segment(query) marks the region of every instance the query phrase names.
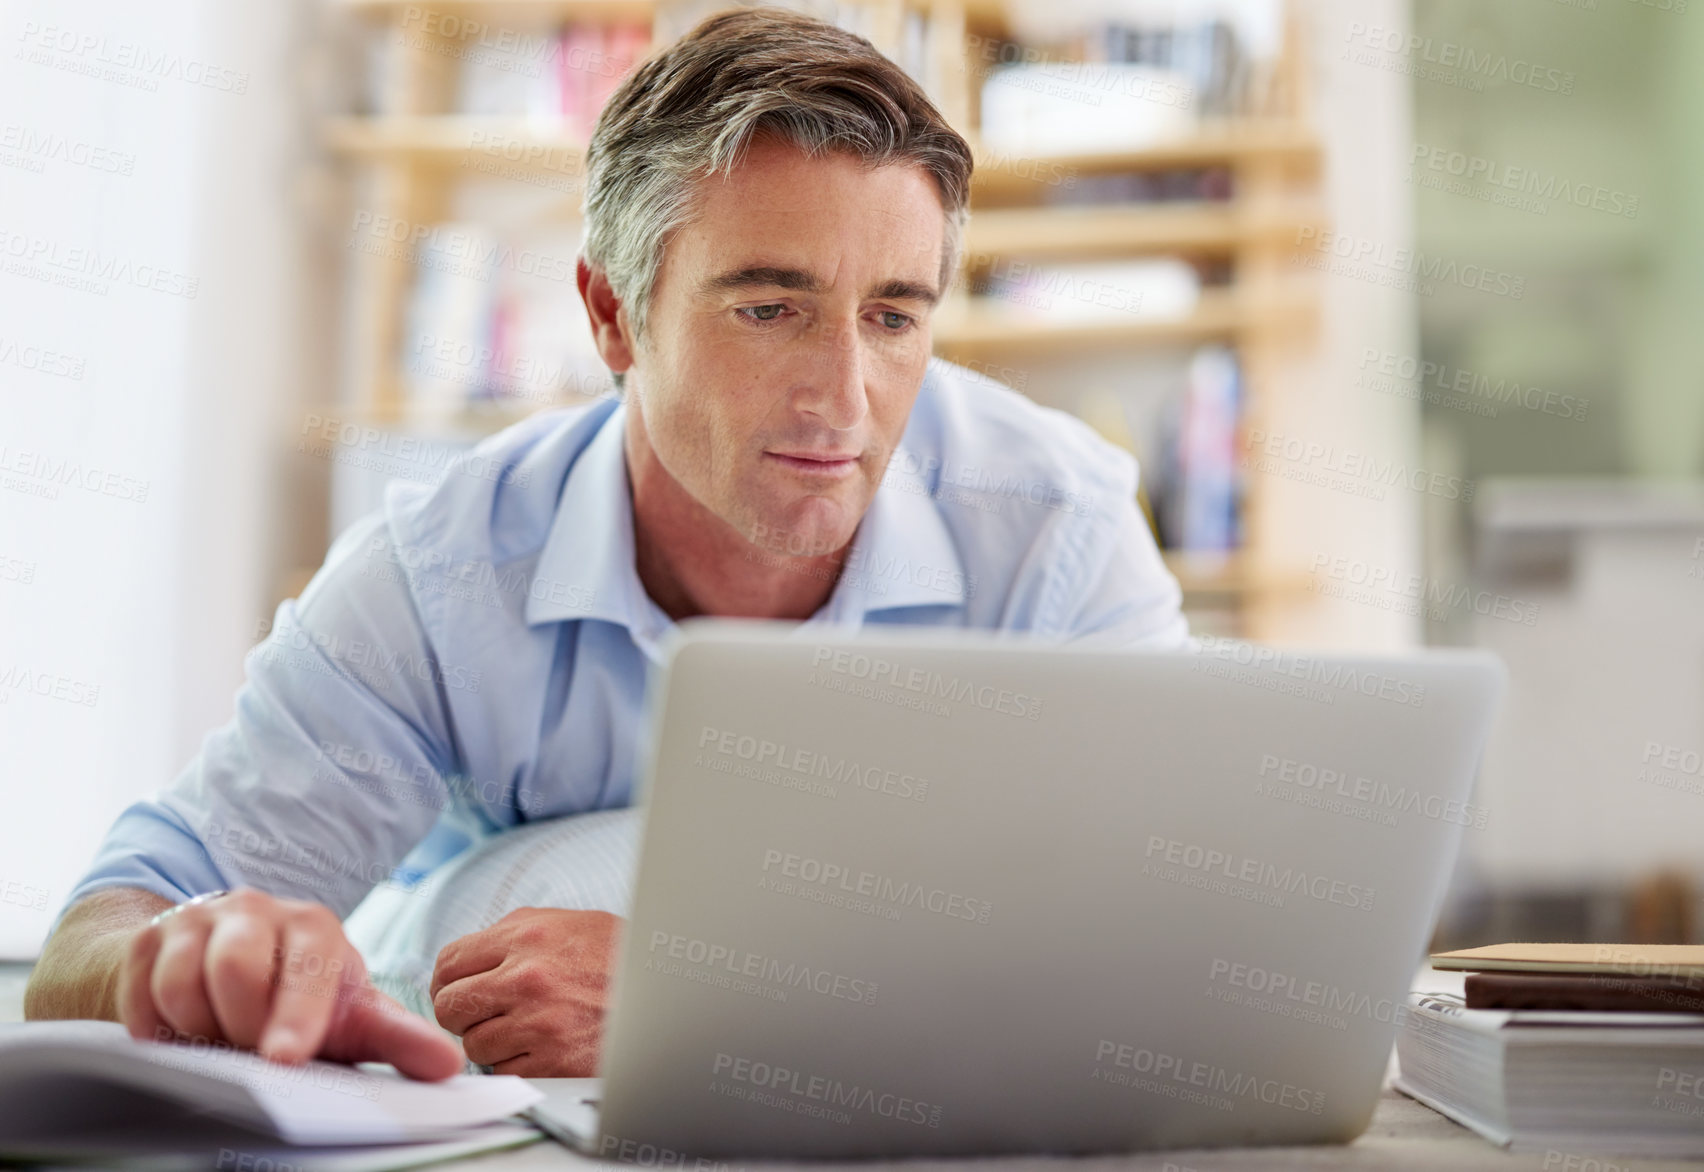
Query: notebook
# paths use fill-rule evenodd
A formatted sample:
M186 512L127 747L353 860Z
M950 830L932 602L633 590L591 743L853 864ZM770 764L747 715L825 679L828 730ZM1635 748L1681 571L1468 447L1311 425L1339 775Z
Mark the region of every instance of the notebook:
M72 1021L0 1025L0 1154L64 1150L68 1144L101 1151L119 1141L135 1147L254 1146L342 1147L485 1139L519 1141L511 1116L538 1101L542 1094L517 1077L464 1075L434 1083L410 1080L383 1066L354 1067L315 1061L296 1066L282 1065L220 1044L136 1041L116 1022Z
M1521 972L1467 973L1464 984L1465 1006L1475 1009L1546 1010L1704 1013L1704 977L1687 978L1641 977L1588 973L1544 974Z
M1704 981L1704 946L1597 943L1508 943L1434 954L1430 958L1434 968L1475 972L1504 971L1559 974L1566 973L1608 974L1636 977L1696 977Z

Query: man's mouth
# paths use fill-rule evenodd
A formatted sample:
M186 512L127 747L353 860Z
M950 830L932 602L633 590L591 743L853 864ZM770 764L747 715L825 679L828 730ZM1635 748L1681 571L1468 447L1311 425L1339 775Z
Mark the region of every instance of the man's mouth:
M838 476L848 474L859 465L859 453L820 452L814 451L794 450L790 451L766 451L764 456L792 470L809 475L822 476Z

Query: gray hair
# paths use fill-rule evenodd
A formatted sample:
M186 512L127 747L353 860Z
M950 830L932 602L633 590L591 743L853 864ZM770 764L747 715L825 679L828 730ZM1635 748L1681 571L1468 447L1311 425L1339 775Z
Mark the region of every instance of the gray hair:
M777 136L812 156L827 150L850 151L870 166L907 162L921 166L934 178L944 211L944 240L939 287L944 293L956 269L967 216L973 153L913 79L864 37L803 14L777 7L749 7L714 13L673 44L645 60L613 93L599 118L586 153L584 257L605 274L617 298L627 309L636 342L643 340L657 273L669 238L692 219L695 182L736 167L750 142L761 133Z

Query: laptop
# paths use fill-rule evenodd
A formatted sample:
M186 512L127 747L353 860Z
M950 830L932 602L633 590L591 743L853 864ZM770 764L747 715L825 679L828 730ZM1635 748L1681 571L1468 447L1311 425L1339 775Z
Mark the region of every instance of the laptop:
M1379 655L1313 654L1210 639L1178 652L1086 650L967 632L848 633L781 624L688 622L653 686L640 858L603 1040L599 1079L550 1081L538 1122L587 1153L640 1164L740 1158L841 1158L1094 1152L1348 1142L1364 1131L1463 836L1486 828L1472 788L1506 675L1489 653L1451 650Z

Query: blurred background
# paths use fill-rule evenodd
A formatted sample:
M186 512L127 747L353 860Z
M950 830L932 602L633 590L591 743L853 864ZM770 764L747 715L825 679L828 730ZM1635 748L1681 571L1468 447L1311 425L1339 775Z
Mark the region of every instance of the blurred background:
M1089 422L1142 461L1141 503L1181 583L1195 632L1336 649L1479 644L1502 654L1513 676L1438 942L1456 948L1502 939L1698 940L1704 820L1704 80L1704 4L1661 0L876 0L794 5L866 35L918 79L979 155L965 265L934 326L935 352ZM433 481L466 446L530 412L612 393L574 289L584 145L599 108L634 63L723 5L692 0L297 0L267 4L7 1L0 11L0 630L0 958L30 959L116 812L171 779L230 711L245 655L349 522L376 505L387 480Z

